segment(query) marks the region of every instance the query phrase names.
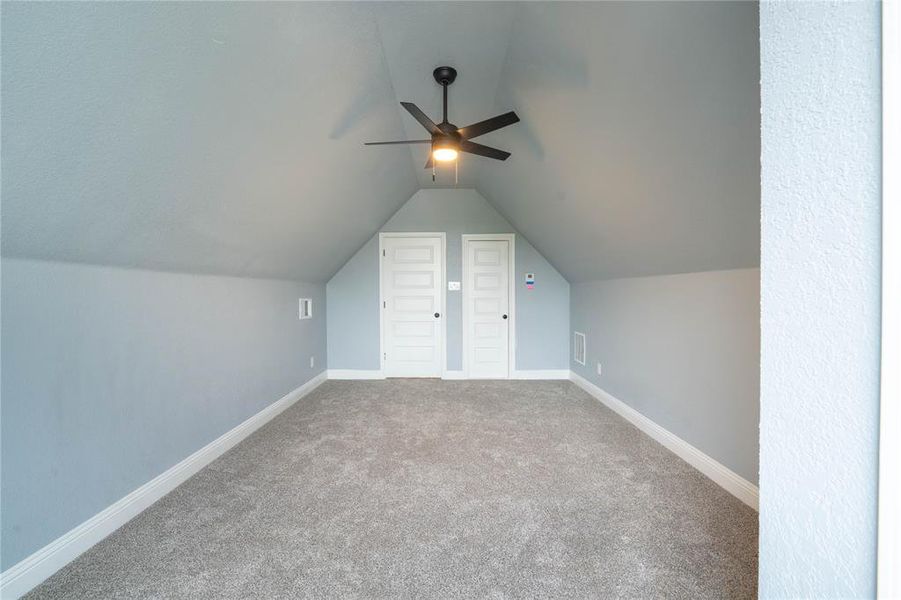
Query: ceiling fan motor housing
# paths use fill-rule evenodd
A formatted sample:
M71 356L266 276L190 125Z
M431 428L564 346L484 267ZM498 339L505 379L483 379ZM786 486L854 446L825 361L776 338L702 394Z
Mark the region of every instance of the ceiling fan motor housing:
M512 111L460 128L448 121L448 86L455 81L458 73L452 66L441 66L433 70L433 78L442 87L443 103L442 120L439 124L431 120L421 109L411 102L400 103L430 134L430 139L383 142L367 142L366 145L405 144L430 144L432 152L424 168L434 169L434 160L453 160L459 151L503 161L510 156L508 152L473 142L471 139L513 124L521 119Z
M451 132L447 132L443 135L439 134L434 134L432 137L432 147L433 151L442 148L448 148L456 150L460 149L461 136L456 132L456 128Z
M447 147L458 149L462 138L458 131L457 126L451 123L444 122L437 125L441 133L435 133L432 137L432 148Z

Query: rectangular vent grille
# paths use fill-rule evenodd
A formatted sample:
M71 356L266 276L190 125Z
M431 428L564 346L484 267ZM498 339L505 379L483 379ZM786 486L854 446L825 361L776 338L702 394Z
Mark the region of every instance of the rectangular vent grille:
M574 332L574 346L573 355L575 362L582 365L586 365L586 339L584 334L579 332Z
M312 299L306 298L300 298L299 301L299 320L308 319L312 318Z

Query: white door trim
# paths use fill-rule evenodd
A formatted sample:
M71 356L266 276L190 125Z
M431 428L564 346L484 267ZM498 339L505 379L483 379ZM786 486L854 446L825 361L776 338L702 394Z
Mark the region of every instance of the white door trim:
M901 598L901 472L901 372L897 369L901 361L901 174L896 166L901 162L901 0L888 0L882 3L882 111L882 294L879 476L878 495L877 597L881 599Z
M509 241L508 270L509 331L508 336L508 373L507 378L511 378L512 374L516 372L515 356L516 340L515 336L516 326L515 289L517 277L515 267L515 234L508 233L506 234L463 234L461 247L462 277L463 284L462 295L463 314L462 323L462 329L463 378L469 379L468 325L470 318L468 305L467 264L467 242L472 241Z
M440 378L447 369L446 356L447 324L446 305L446 232L379 232L379 241L378 257L379 265L379 322L380 326L379 341L380 372L385 373L385 312L384 308L386 300L384 296L383 273L384 239L389 238L439 238L441 251L440 263L441 271L439 286L441 291L440 295L440 320L439 331L440 339L438 343L441 372L435 376Z

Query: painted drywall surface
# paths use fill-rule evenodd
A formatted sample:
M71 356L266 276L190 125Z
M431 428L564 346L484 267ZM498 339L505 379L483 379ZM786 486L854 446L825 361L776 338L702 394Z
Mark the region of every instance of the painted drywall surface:
M3 256L168 270L325 282L419 186L408 150L364 148L362 141L403 138L401 114L383 55L375 4L361 3L176 3L23 3L2 5ZM418 76L428 86L430 72Z
M378 251L378 235L367 242L334 276L327 284L327 340L329 365L333 369L347 369L376 370L380 369L379 351L380 347L379 299L378 274L379 270Z
M757 484L758 464L759 372L759 269L743 269L641 278L635 278L571 284L571 328L586 335L586 366L571 361L571 369L753 483ZM602 363L602 375L597 375L597 362Z
M515 110L523 121L481 138L480 142L513 152L503 165L484 164L475 187L572 282L752 267L759 267L759 43L757 2L723 2L522 2L512 28L505 63L498 82L493 113Z
M760 497L760 597L765 598L871 598L875 596L880 304L880 5L875 2L762 2L760 7L762 98L761 418Z
M754 2L436 3L414 2L223 2L67 3L3 2L2 35L3 255L181 271L327 281L417 189L434 185L423 166L426 146L364 147L362 141L421 138L424 132L397 101L413 101L435 119L440 112L440 89L430 75L435 66L447 62L460 70L450 92L449 120L461 126L515 109L523 122L480 138L480 142L513 151L506 163L463 156L460 183L477 188L572 281L757 265L758 105L757 8ZM450 168L439 171L438 186L454 182Z
M460 127L484 120L498 114L492 107L510 39L512 25L519 11L518 2L383 2L375 10L390 82L398 101L413 102L437 123L442 119L442 89L432 77L433 68L445 64L454 66L459 76L449 88L448 120ZM477 179L480 165L485 162L485 158L464 154L459 157L459 173L455 174L453 169L438 169L436 181L432 182L432 171L423 168L430 150L429 145L413 145L396 151L412 160L413 172L417 174L419 186L423 188L452 186L457 178L461 187L472 187ZM425 131L421 125L397 104L404 129L396 139L423 139Z
M3 258L2 269L2 570L12 565L111 504L324 370L326 365L324 286L282 281L187 275ZM313 319L298 321L298 297L312 297L314 305ZM310 368L310 356L315 357L316 367Z
M520 370L565 369L568 364L569 283L518 233L515 250L516 288L516 368ZM379 369L378 235L376 235L327 283L329 367L335 369ZM446 232L446 248L447 280L462 281L462 233L515 233L514 229L473 189L429 189L419 191L381 228L381 232ZM462 370L462 291L447 291L446 296L447 340L447 369ZM525 289L524 276L526 272L535 272L536 284L533 290Z

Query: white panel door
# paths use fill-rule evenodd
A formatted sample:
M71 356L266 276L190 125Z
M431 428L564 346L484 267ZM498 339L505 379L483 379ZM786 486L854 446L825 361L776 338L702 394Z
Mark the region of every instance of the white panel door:
M509 241L466 240L464 244L466 278L464 282L465 299L466 357L468 378L507 378L509 374L509 251Z
M442 373L442 323L443 263L441 237L392 237L384 236L382 240L382 288L383 368L387 377L440 377Z

